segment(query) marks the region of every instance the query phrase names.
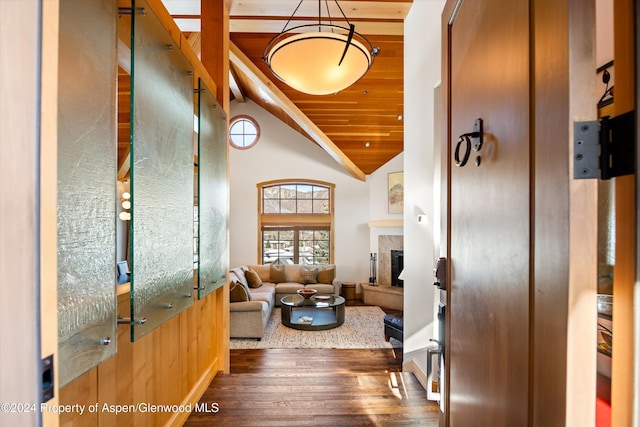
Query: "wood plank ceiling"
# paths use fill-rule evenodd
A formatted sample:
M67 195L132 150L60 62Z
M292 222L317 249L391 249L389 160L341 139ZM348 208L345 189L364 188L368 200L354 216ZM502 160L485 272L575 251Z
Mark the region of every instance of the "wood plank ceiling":
M403 151L403 22L414 0L347 0L338 2L351 24L381 50L370 71L360 80L350 87L336 94L320 96L304 94L290 88L273 76L262 59L265 47L271 38L281 31L300 0L227 0L230 16L230 97L238 102L250 99L323 148L353 176L363 180L365 174L370 174ZM161 0L196 51L200 51L200 0ZM318 0L304 0L294 17L295 23L287 27L318 21ZM335 24L344 25L344 20L336 21L336 17L342 16L335 5L335 0L327 1ZM326 0L321 0L324 9Z

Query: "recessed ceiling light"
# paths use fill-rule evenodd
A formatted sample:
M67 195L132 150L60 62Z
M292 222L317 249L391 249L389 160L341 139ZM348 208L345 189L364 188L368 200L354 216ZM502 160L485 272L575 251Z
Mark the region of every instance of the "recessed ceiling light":
M370 147L371 143L368 141L364 143L364 146L368 148Z

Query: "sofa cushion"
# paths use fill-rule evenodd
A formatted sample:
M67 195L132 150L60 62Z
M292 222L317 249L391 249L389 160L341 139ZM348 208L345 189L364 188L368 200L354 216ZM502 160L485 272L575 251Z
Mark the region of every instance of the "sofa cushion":
M328 294L330 295L335 293L335 289L334 289L333 285L317 283L313 284L311 284L305 285L305 288L309 288L314 289L318 291L318 294Z
M251 291L251 300L254 301L261 301L266 302L269 306L273 306L274 300L274 292L270 291L264 292Z
M257 288L261 287L263 283L257 272L253 270L249 269L250 270L245 271L245 276L247 280L249 288Z
M318 269L307 266L303 266L301 269L301 283L306 284L315 284L316 282L316 278L318 271Z
M324 268L319 268L316 278L316 279L318 283L331 284L335 278L335 267L328 267Z
M276 285L276 292L279 294L296 294L297 290L303 289L304 287L305 286L300 283L283 282Z
M301 271L303 266L298 264L293 264L289 265L285 264L284 267L286 282L295 283L302 283L302 276Z
M231 282L230 293L229 292L230 298L230 302L234 302L251 301L251 294L249 291L249 289L239 282Z
M278 283L285 282L287 281L285 275L285 266L283 265L273 265L273 263L270 267L270 281L274 283Z
M267 282L271 281L270 277L270 273L271 265L267 264L268 265L251 265L247 266L252 270L255 271L263 282Z

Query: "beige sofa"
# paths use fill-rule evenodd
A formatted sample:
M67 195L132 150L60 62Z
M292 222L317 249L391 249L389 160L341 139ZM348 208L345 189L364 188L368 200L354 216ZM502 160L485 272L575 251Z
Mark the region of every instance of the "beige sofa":
M329 294L340 295L342 283L336 279L334 264L314 265L285 264L276 266L268 265L250 265L233 268L230 272L230 338L254 338L261 339L274 307L281 305L281 300L284 296L295 294L299 289L308 288L316 289L319 294Z

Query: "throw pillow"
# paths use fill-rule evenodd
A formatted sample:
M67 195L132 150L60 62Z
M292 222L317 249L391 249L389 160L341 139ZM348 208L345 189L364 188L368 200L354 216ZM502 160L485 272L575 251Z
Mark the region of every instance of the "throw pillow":
M257 272L262 282L270 282L270 265L268 264L266 265L249 265L248 268L254 271Z
M241 283L245 286L248 287L248 283L245 274L246 268L244 267L237 267L230 270L236 276L238 280L237 281Z
M332 284L333 281L335 277L335 270L334 266L329 268L318 271L316 279L318 283L327 284Z
M249 270L245 272L245 276L248 282L248 286L251 288L258 288L262 286L262 281L257 272L253 270Z
M281 283L286 282L285 274L284 265L271 265L270 274L271 281L274 283Z
M231 282L230 295L230 302L235 302L250 301L251 299L250 293L248 291L241 283L237 282Z
M316 280L316 276L318 272L317 268L306 267L302 267L301 272L301 276L302 278L301 283L306 284L313 284L317 283Z
M302 283L302 277L301 272L303 265L299 264L285 264L284 266L286 282L291 283Z

